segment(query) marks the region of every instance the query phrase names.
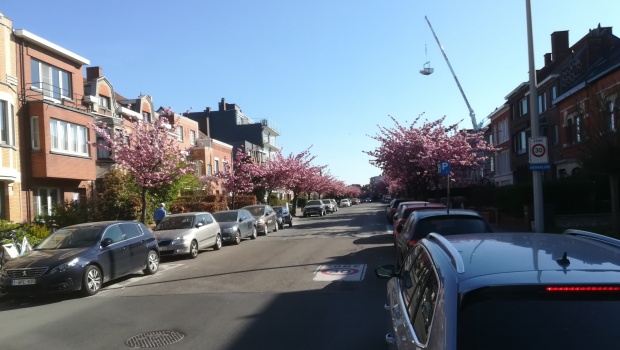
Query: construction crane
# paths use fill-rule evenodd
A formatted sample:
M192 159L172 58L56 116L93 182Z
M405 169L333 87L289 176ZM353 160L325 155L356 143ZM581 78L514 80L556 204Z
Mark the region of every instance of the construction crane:
M462 95L469 110L469 115L470 115L474 130L478 130L480 127L476 121L475 114L469 102L453 69L443 48L436 34L435 33L431 24L426 15L425 18L432 32L434 37L437 42L451 72L460 91Z

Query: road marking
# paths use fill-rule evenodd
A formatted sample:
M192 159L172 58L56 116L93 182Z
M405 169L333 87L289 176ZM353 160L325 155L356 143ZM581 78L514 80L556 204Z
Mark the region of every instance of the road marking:
M362 281L364 278L366 270L366 264L340 264L338 265L322 265L318 267L314 273L313 281Z

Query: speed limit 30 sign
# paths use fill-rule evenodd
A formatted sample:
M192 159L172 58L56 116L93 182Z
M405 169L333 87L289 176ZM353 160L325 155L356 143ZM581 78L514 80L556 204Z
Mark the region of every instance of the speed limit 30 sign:
M547 144L547 137L530 137L529 140L529 160L530 164L548 164L549 160Z

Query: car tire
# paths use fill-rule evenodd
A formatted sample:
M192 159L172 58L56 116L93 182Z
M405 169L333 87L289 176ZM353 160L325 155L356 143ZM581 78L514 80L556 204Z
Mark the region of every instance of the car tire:
M282 222L283 223L278 223L279 229L284 229L284 223Z
M253 230L251 236L249 237L253 240L257 238L257 230L256 226L253 226Z
M190 244L189 252L188 257L189 259L193 259L197 258L199 252L198 249L198 244L196 240L192 240L192 241Z
M239 245L241 242L241 235L239 229L236 233L235 238L233 243L236 245Z
M92 296L97 294L101 288L102 284L102 276L101 272L98 267L93 265L88 265L85 270L82 281L82 293L86 296Z
M158 270L159 266L159 257L157 253L153 250L150 250L147 256L146 266L144 270L143 271L144 274L149 275L155 274Z
M216 241L214 245L213 244L213 249L216 250L220 250L222 246L222 238L220 233L219 232L216 236Z

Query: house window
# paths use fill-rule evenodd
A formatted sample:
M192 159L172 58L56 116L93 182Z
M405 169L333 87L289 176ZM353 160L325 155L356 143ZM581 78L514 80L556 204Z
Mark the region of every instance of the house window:
M552 86L551 91L551 99L553 100L557 98L557 86Z
M547 100L547 96L546 91L538 96L538 109L539 115L547 110L547 106L546 104Z
M34 206L35 215L51 215L53 206L58 203L59 190L55 188L40 188L35 191Z
M497 155L497 169L496 174L500 175L509 173L510 171L510 155L508 150L502 152Z
M111 154L110 150L104 149L97 147L97 158L100 159L110 159ZM97 144L100 145L109 146L108 142L105 139L103 135L97 132ZM109 130L105 130L107 131L105 132L109 134Z
M526 153L527 147L527 135L526 131L523 131L518 133L516 138L515 141L515 150L517 154L522 154Z
M527 114L528 112L528 110L527 97L525 97L521 99L520 104L520 115L523 116Z
M40 139L39 124L39 120L38 116L31 116L30 120L31 134L31 145L33 150L39 150L40 148Z
M577 144L578 143L583 141L583 133L582 116L577 116L576 118L575 116L574 127L574 140Z
M6 101L0 99L0 144L10 146L15 146L14 114L14 108L12 104Z
M52 151L85 156L89 156L88 141L88 129L83 126L55 119L50 119L51 145Z
M616 127L615 108L614 100L607 103L608 113L608 121L609 131L614 131Z
M508 120L504 119L499 123L498 132L497 143L498 145L508 141L509 137L508 136Z
M217 159L214 160L215 166L215 174L219 174L220 172L219 164L219 160Z
M151 114L148 112L142 112L143 119L146 121L151 122L152 122L151 118Z
M209 164L207 166L207 175L213 175L212 166L213 165Z
M68 72L39 61L35 59L31 59L31 67L32 87L36 88L41 90L44 96L59 100L64 97L70 99L72 94L71 87L71 74Z
M100 108L110 110L110 98L106 96L101 96L100 94L99 98L99 102Z
M177 126L176 130L176 134L179 142L183 142L183 127L181 126Z
M190 143L191 145L195 145L196 143L196 132L194 130L190 130Z

